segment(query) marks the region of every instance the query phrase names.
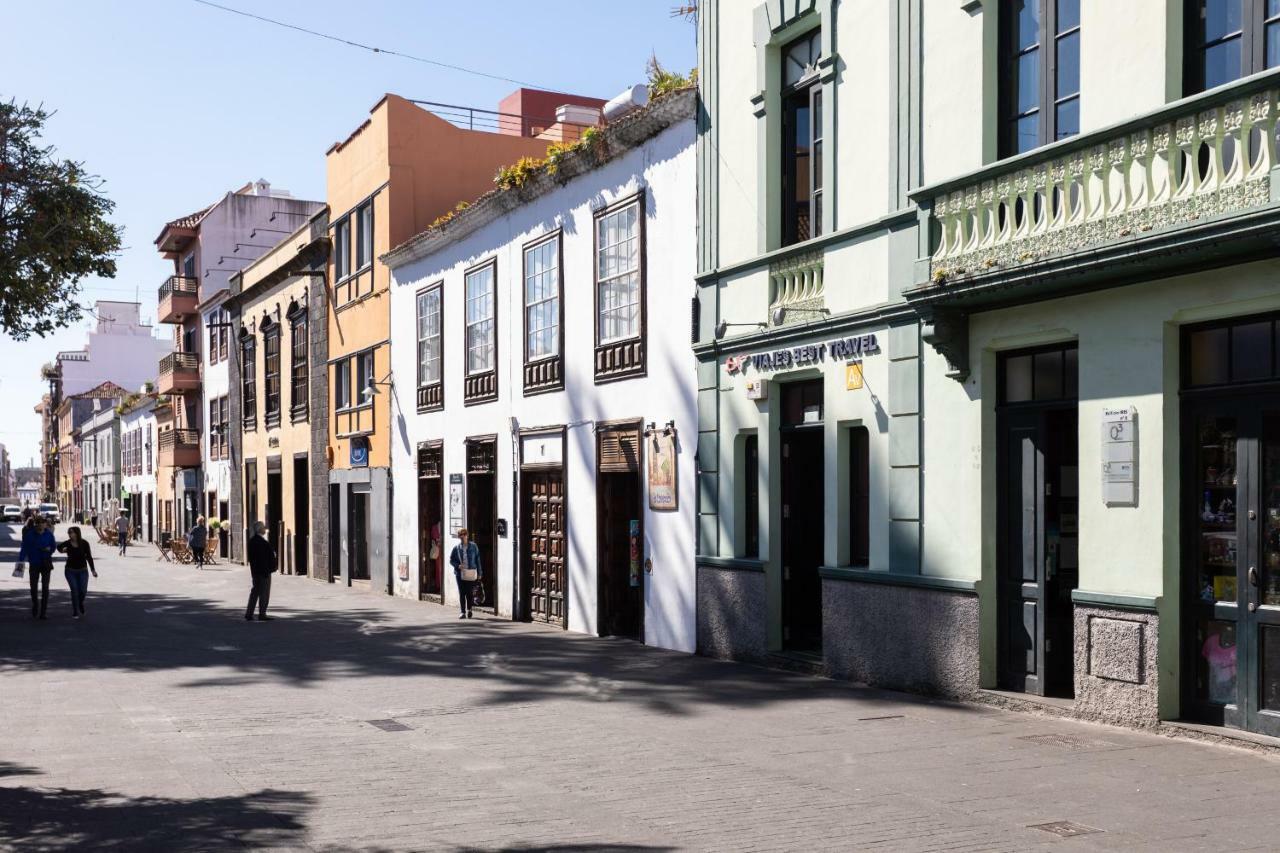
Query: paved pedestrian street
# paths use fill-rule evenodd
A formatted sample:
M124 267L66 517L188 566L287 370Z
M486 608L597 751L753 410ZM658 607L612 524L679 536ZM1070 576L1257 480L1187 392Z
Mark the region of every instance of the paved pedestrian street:
M243 621L248 572L226 563L205 571L157 561L154 546L137 547L123 559L98 546L100 580L92 581L85 621L73 621L61 569L55 571L49 621L31 620L26 580L12 579L6 564L0 584L0 842L10 850L635 850L1128 850L1275 849L1280 835L1280 761L1243 750L975 706L957 705L487 618L459 622L451 609L277 575L270 623ZM13 561L13 537L0 528L0 555Z

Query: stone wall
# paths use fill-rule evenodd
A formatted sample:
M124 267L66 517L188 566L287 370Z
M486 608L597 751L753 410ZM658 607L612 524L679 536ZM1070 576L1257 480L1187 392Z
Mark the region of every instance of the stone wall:
M752 661L762 660L768 652L767 631L768 616L765 575L762 571L720 568L700 564L697 568L697 653L713 657Z
M822 581L823 617L823 642L827 673L834 678L847 679L876 686L949 697L971 697L979 687L979 608L977 595L967 592L826 578Z
M1154 613L1078 605L1075 609L1075 711L1079 717L1131 726L1155 726L1158 722L1158 615Z

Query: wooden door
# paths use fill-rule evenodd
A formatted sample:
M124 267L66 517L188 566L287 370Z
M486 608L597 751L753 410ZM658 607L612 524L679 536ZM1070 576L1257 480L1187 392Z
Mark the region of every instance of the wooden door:
M526 532L526 568L523 573L528 594L528 618L532 621L552 623L567 627L567 594L565 556L564 491L562 472L547 472L525 473L524 525Z
M1045 557L1044 525L1045 461L1043 447L1042 413L1034 409L1005 413L1003 420L999 486L1002 536L999 564L1001 610L1002 686L1037 695L1045 695L1044 661L1045 651L1045 588L1043 568Z

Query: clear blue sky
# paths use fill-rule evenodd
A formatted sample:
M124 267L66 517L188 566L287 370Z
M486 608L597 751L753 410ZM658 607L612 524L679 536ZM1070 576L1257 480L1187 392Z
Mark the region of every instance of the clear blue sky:
M47 127L46 141L105 179L126 239L115 280L88 280L80 301L140 298L145 316L154 320L156 290L170 270L151 245L163 222L210 204L228 190L260 177L303 198L324 199L324 150L355 128L383 93L492 109L516 85L362 50L205 7L190 0L17 0L3 4L6 35L0 57L0 98L44 104L58 112ZM221 4L369 44L563 91L608 98L642 79L651 52L669 67L686 71L696 63L694 24L670 15L677 0L541 0L532 4L510 0L345 0L216 0ZM46 339L17 342L0 335L0 437L19 466L38 454L39 420L32 410L43 390L37 370L58 351L82 346L86 323Z

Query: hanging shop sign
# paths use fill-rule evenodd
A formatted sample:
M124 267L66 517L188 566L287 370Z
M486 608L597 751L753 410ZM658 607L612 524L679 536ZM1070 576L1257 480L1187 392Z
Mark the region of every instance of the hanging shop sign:
M878 353L880 349L877 336L873 333L863 335L841 338L815 344L807 344L791 348L726 357L725 368L729 374L745 373L748 369L760 372L780 371L821 364L827 361L844 362L859 360L865 356Z
M462 474L449 474L449 507L450 533L456 535L457 531L464 526L464 480Z
M1104 408L1101 424L1102 489L1104 502L1106 506L1137 506L1137 442L1138 436L1137 413L1134 407Z
M676 438L675 434L654 430L651 434L647 457L649 505L650 509L662 511L674 511L678 509L678 492Z
M369 443L367 438L362 436L356 436L351 439L349 449L349 463L351 467L367 467L369 463Z

